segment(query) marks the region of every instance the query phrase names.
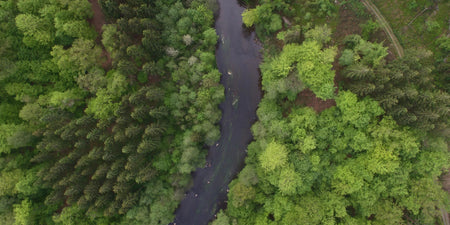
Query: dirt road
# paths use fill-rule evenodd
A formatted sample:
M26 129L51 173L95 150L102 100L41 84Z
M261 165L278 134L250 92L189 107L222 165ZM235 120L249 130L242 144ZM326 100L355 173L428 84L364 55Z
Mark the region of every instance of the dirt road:
M391 28L389 24L384 17L380 12L376 6L369 0L361 0L361 1L364 5L370 12L374 14L377 20L391 40L392 44L393 44L398 56L403 58L404 53L403 49L394 33Z

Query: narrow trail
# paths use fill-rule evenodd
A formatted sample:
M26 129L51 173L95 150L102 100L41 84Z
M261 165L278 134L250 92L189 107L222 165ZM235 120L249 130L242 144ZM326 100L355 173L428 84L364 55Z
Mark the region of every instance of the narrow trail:
M361 0L361 1L367 9L375 15L378 22L379 22L383 29L389 37L399 57L403 57L404 53L403 49L398 40L389 24L384 17L380 12L376 6L369 0Z
M442 221L444 225L449 225L450 223L449 215L445 210L441 208Z
M98 34L98 36L96 40L97 45L101 46L103 51L101 56L106 58L106 61L102 64L102 68L106 70L110 69L112 66L112 61L109 51L108 53L101 42L102 33L103 33L102 27L106 22L105 17L103 13L99 4L98 0L88 0L91 4L93 12L93 17L87 21L94 27L94 28Z

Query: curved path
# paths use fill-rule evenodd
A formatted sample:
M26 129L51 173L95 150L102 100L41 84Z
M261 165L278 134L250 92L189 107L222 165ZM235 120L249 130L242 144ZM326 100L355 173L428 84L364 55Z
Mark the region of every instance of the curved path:
M204 225L213 219L219 209L226 207L226 201L228 185L238 172L243 168L247 145L253 140L250 130L251 126L256 120L256 110L261 98L261 92L259 86L260 75L258 69L260 61L260 47L255 41L255 34L247 32L243 29L241 15L244 9L239 5L237 0L218 0L220 7L220 14L216 21L216 30L219 37L219 43L216 53L216 59L219 70L222 74L221 82L225 88L225 101L219 106L222 110L221 129L221 139L209 149L209 153L207 157L207 165L203 168L197 169L193 176L193 186L181 203L175 214L174 224L181 225Z
M398 57L403 57L404 53L403 49L394 33L391 28L389 24L384 17L380 12L376 6L369 0L361 0L361 1L367 9L375 15L378 21L384 30L391 40L397 53Z

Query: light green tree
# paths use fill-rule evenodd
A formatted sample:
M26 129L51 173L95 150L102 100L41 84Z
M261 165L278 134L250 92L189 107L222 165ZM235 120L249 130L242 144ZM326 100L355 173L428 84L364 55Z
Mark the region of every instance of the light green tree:
M30 225L34 224L34 219L32 203L29 199L25 199L19 204L14 205L14 216L15 220L14 224L17 225Z
M326 24L321 26L316 26L312 29L308 30L304 35L306 40L311 41L315 41L322 45L326 44L327 43L331 40L331 28L328 28L328 26Z
M42 45L50 45L54 39L54 35L51 29L52 26L47 21L40 18L34 15L28 14L19 14L15 19L17 28L24 33L25 37L24 36L23 42L27 45L31 47L35 47L35 44Z
M288 151L287 151L286 147L282 144L272 141L272 142L268 144L266 148L260 156L260 159L259 157L261 167L267 172L270 172L280 168L284 166L287 162Z

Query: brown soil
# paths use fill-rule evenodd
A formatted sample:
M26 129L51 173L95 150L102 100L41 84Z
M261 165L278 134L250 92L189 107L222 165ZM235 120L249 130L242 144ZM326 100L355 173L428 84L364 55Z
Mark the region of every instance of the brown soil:
M359 18L350 8L344 5L340 7L339 12L339 21L336 29L334 33L333 34L333 38L331 39L335 40L336 44L341 45L343 40L347 35L356 34L361 34L362 30L360 26L360 24L364 23L368 20L364 18Z
M90 4L91 2L93 12L94 12L93 18L92 18L88 20L90 23L95 29L100 36L102 32L102 25L106 23L105 18L102 11L100 6L98 2L98 0L89 0Z
M148 84L152 84L159 83L161 80L161 76L153 75L149 75L148 78Z
M440 179L442 183L443 189L447 191L450 195L450 172L448 172L444 175L440 178Z
M339 52L345 47L341 44L347 35L356 34L361 35L362 30L360 26L368 21L368 18L358 17L354 11L349 7L344 5L340 7L339 14L339 21L336 29L333 35L334 44L338 46ZM396 58L396 52L395 47L384 30L381 28L377 31L371 35L369 41L374 42L383 43L383 45L388 47L388 56L386 56L386 61L391 61ZM341 74L340 73L340 68L335 66L337 75ZM339 54L338 58L341 56Z
M101 41L102 31L103 33L102 27L106 22L104 15L98 2L98 0L88 0L91 4L93 12L94 13L93 18L89 19L88 22L92 25L99 35L98 36L96 40L96 43L101 46L102 46L103 51L101 56L102 58L106 57L106 61L102 63L102 68L106 70L107 70L111 69L112 65L112 61L109 51L108 53L102 44Z
M318 98L316 96L311 90L307 89L306 89L301 92L298 95L295 103L298 105L303 105L308 107L312 107L315 111L319 113L324 110L333 106L336 106L336 103L334 99L330 99L325 101Z

